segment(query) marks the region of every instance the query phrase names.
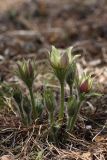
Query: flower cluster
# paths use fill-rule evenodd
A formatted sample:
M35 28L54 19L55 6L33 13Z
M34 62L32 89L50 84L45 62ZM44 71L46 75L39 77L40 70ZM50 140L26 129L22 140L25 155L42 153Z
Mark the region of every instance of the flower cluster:
M52 48L48 55L49 55L49 61L53 71L54 76L56 76L58 80L60 85L60 104L59 111L57 107L57 111L56 110L56 106L58 106L59 102L56 101L54 91L50 88L44 88L43 93L34 92L33 87L35 79L37 74L35 65L34 61L30 60L26 60L20 61L17 64L16 75L23 81L25 85L27 90L28 90L27 95L23 92L22 91L19 86L18 86L12 90L4 85L2 85L2 90L0 95L0 99L3 101L10 107L12 106L10 99L12 96L12 101L14 101L14 105L16 105L18 109L19 114L23 123L27 125L29 125L36 121L37 123L41 118L43 121L43 114L45 111L48 115L49 124L52 131L52 132L56 131L56 128L61 127L63 123L63 120L67 119L67 130L72 131L75 125L77 117L83 102L85 101L86 97L92 95L93 91L92 86L93 88L93 80L91 75L84 72L80 79L78 73L78 72L76 64L76 61L79 56L80 55L73 55L73 47L70 47L64 50L56 48L57 47L52 46ZM69 89L69 95L67 98L68 100L65 104L65 85L68 85ZM55 116L55 112L56 113L58 111L58 115ZM6 96L5 92L8 92L7 97ZM67 117L64 119L65 115ZM58 132L54 132L56 133L52 135L54 135ZM10 93L12 93L11 95L10 97Z

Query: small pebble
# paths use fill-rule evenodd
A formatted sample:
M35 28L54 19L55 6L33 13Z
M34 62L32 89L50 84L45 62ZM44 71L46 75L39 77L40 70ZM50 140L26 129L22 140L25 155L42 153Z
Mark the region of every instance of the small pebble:
M90 125L86 125L86 129L88 130L92 129L92 126Z

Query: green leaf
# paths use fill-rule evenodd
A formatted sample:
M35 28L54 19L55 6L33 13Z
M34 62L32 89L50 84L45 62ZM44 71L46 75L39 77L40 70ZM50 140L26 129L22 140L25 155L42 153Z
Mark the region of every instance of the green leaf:
M100 96L98 97L102 96L102 94L94 92L87 94L89 96Z

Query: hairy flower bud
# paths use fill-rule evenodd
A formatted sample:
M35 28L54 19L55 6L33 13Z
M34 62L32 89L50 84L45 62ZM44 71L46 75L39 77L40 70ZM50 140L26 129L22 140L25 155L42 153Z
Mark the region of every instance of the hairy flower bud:
M58 49L53 46L52 45L52 49L50 53L49 51L49 60L54 72L58 79L59 79L60 83L63 83L65 80L67 74L70 68L70 67L74 61L78 56L79 55L74 56L73 57L71 52L73 47L70 47L64 50Z
M79 86L79 89L80 93L89 93L92 87L92 84L93 82L90 75L87 76L85 75L82 80L82 81Z
M80 85L79 89L81 93L88 93L90 89L89 87L88 80L86 80Z
M33 84L33 82L36 76L35 71L35 67L34 63L29 60L28 61L24 60L21 62L19 61L17 64L17 68L16 73L19 78L25 83L28 88L31 88Z
M73 62L68 71L66 77L66 81L70 88L71 86L72 88L73 83L75 79L76 73L76 64L77 63Z
M51 65L53 68L63 68L63 69L68 67L72 62L73 58L71 54L71 51L72 47L70 47L64 51L65 50L58 49L53 46L52 45L52 50L53 51L49 52L49 57Z

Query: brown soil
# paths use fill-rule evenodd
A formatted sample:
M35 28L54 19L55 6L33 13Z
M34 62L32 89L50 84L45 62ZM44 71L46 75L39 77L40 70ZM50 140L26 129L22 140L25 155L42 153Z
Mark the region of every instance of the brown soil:
M6 81L10 83L16 80L16 78L13 74L12 71L16 65L16 61L24 58L29 59L27 58L35 59L39 62L38 69L39 72L35 86L39 91L48 74L49 70L46 62L47 56L47 49L49 49L51 45L54 45L61 48L65 48L71 45L74 45L74 54L81 53L81 57L78 61L78 69L80 73L81 70L90 71L95 75L95 91L102 93L101 97L88 99L86 104L83 106L79 116L78 121L73 134L65 133L63 126L62 130L59 134L60 144L56 145L53 143L47 141L47 128L46 124L40 125L35 125L28 128L23 127L17 117L6 108L0 111L0 155L13 154L16 159L31 160L36 159L39 154L41 155L42 159L46 160L50 159L55 160L107 160L107 131L106 127L107 113L107 51L107 4L106 0L99 1L97 0L58 0L53 1L49 0L10 0L0 0L0 12L2 13L0 16L0 77L1 81ZM65 143L63 137L67 137ZM57 92L59 93L59 88Z

